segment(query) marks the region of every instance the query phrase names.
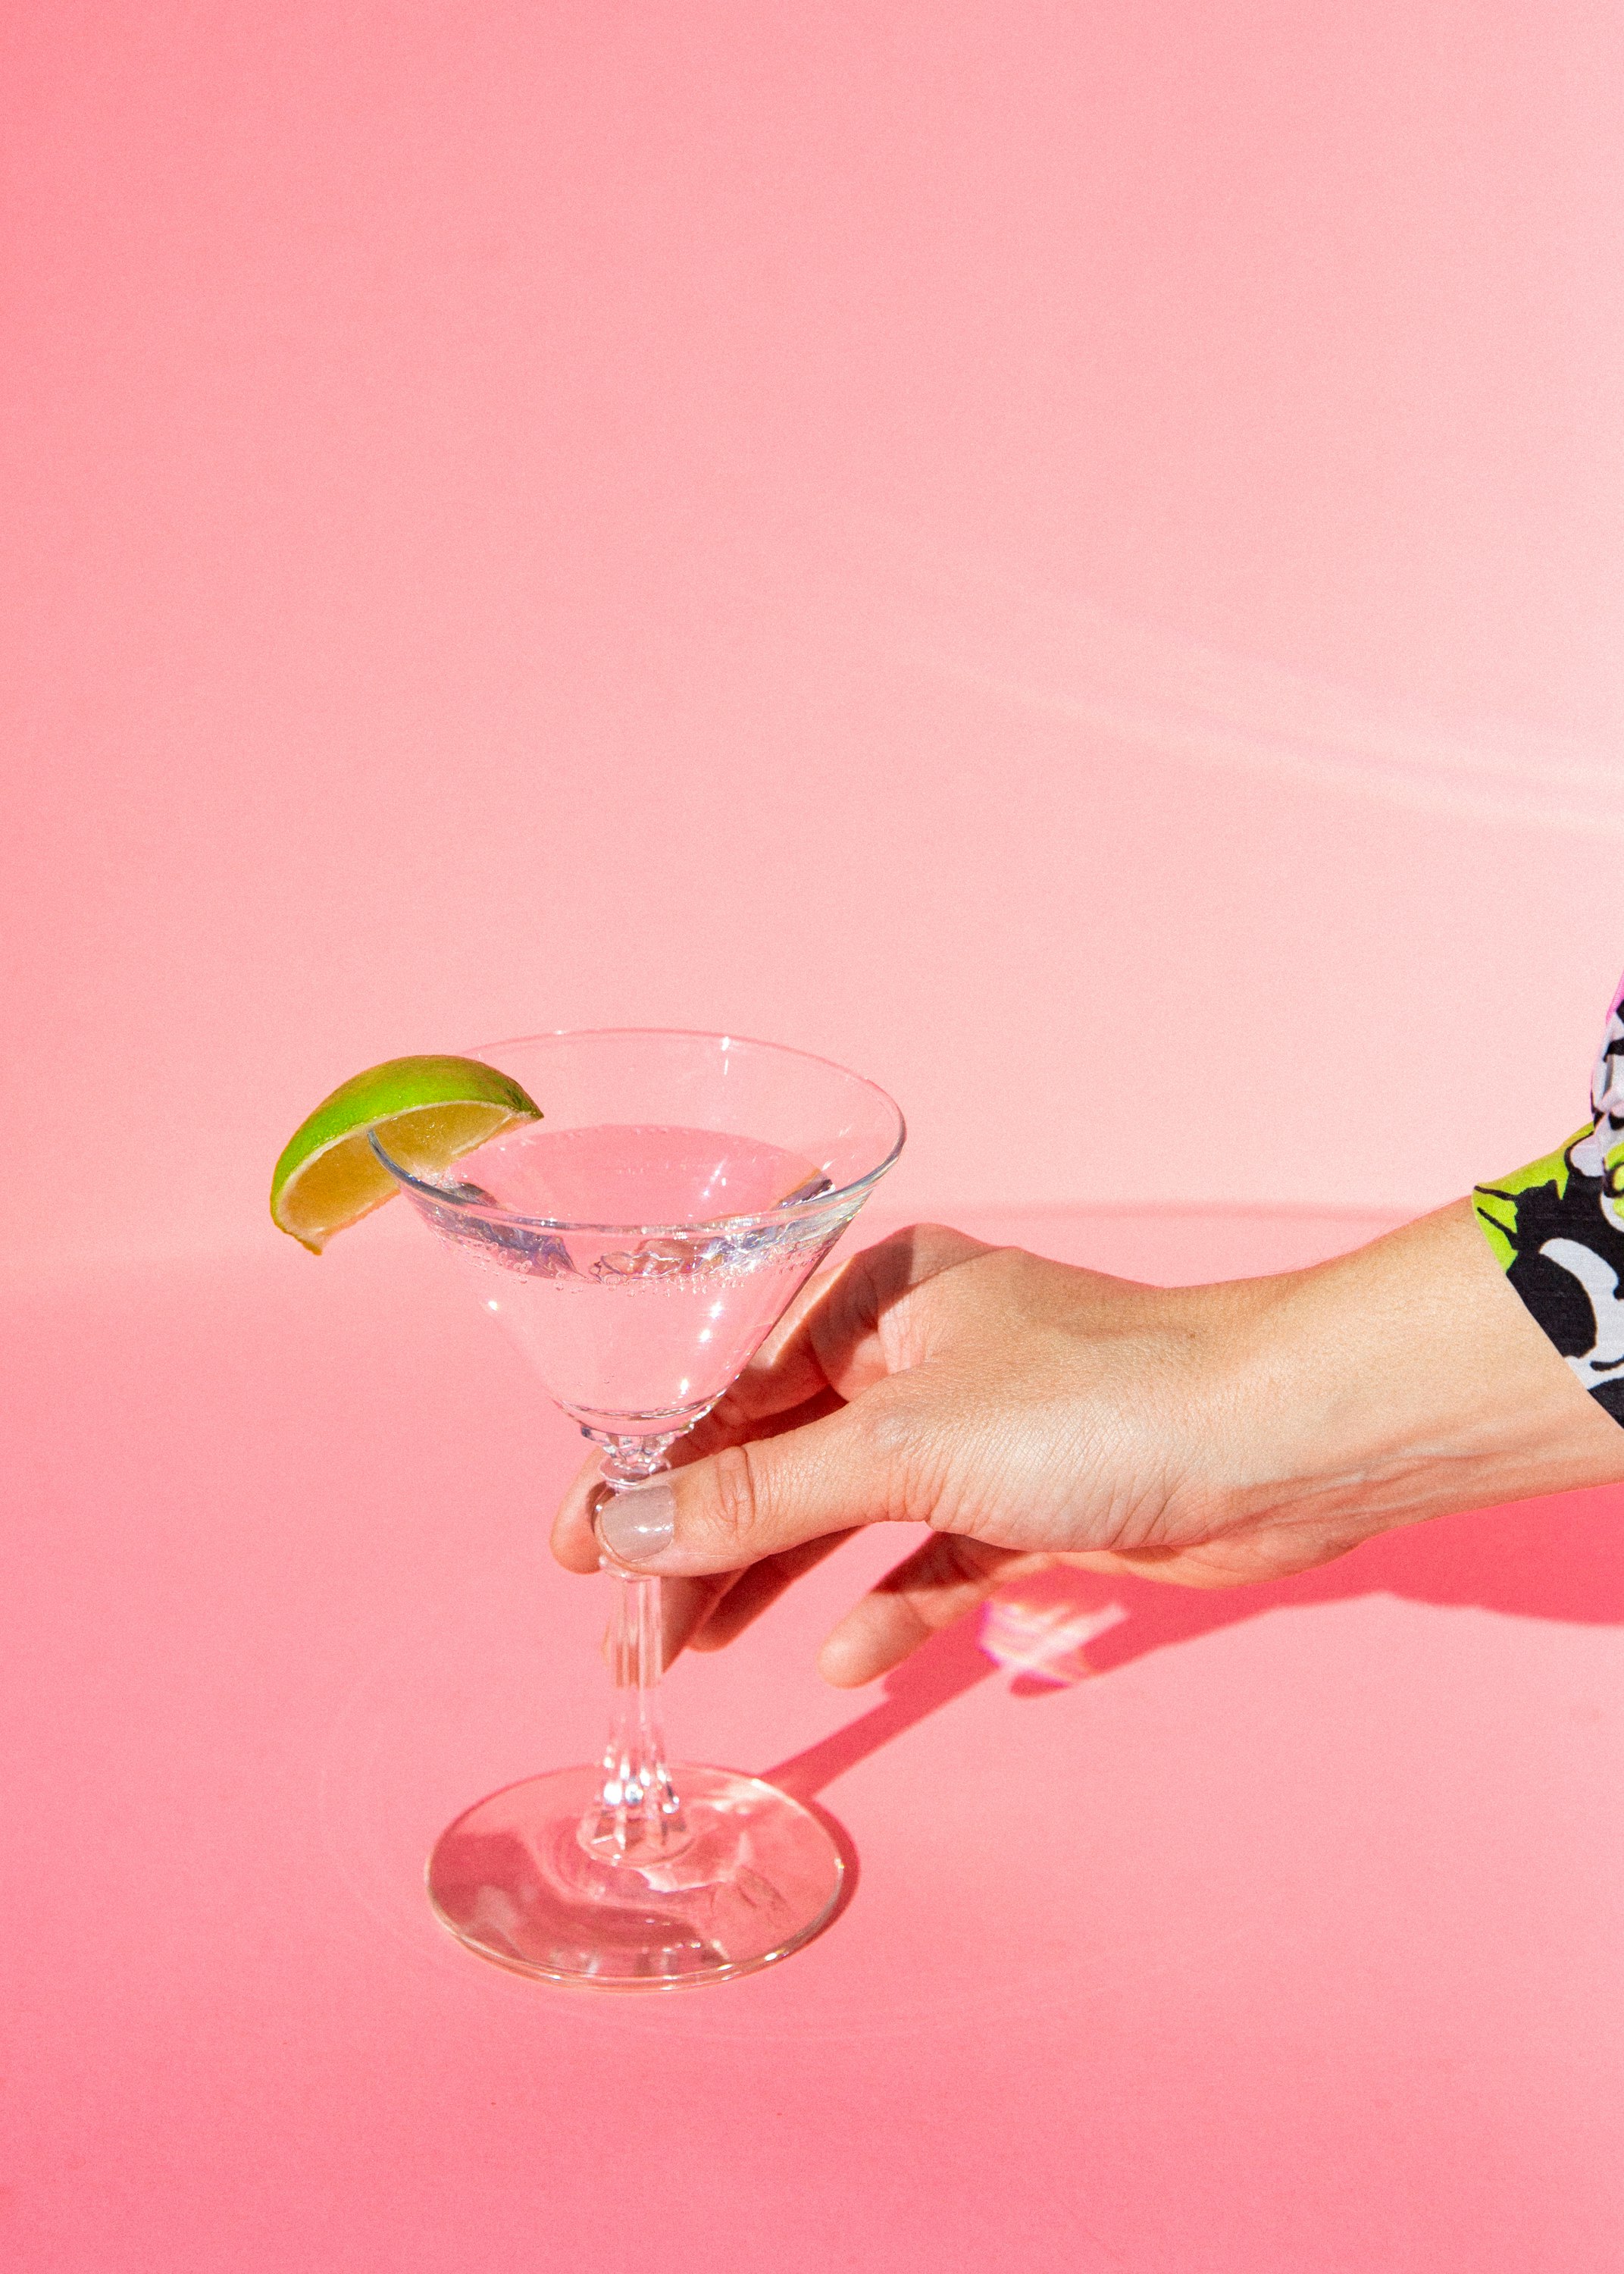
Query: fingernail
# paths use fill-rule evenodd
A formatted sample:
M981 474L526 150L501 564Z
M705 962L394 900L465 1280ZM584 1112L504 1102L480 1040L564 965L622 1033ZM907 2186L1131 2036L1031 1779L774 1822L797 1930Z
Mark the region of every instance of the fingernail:
M656 1559L673 1539L675 1499L671 1483L661 1478L642 1484L626 1487L606 1499L597 1513L597 1528L600 1541L613 1558L636 1567Z

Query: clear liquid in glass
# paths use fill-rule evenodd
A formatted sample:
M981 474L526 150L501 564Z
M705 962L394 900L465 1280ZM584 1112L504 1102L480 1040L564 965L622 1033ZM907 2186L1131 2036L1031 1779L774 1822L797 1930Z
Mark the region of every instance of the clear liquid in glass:
M505 1213L489 1220L462 1207L441 1228L482 1276L481 1300L534 1365L553 1397L576 1419L594 1427L680 1428L708 1409L741 1370L844 1224L845 1213L786 1214L781 1224L759 1222L786 1201L808 1200L823 1180L815 1162L767 1141L683 1126L613 1125L559 1129L531 1124L510 1132L457 1162L447 1191L463 1201L476 1193ZM649 1230L594 1232L591 1226L647 1226ZM512 1218L553 1219L555 1231Z

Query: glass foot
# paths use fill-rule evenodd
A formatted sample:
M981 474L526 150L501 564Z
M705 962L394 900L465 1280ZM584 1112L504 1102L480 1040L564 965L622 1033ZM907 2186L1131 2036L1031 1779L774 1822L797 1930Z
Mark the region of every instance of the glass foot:
M558 1983L613 1989L665 1989L729 1978L787 1956L826 1924L837 1905L844 1871L842 1856L827 1830L809 1811L760 1779L715 1768L683 1766L674 1772L686 1835L670 1852L637 1862L604 1862L587 1851L582 1833L597 1822L601 1769L583 1766L524 1781L477 1803L447 1830L432 1853L427 1875L431 1901L440 1919L468 1948L509 1969Z

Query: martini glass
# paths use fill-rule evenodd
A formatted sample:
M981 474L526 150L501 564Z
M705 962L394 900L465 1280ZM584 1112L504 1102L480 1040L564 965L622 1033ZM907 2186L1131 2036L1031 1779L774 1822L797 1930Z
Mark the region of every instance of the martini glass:
M478 1298L530 1359L554 1400L604 1451L604 1495L628 1490L668 1467L671 1447L722 1397L898 1154L905 1133L900 1111L876 1086L812 1055L734 1037L654 1029L551 1034L484 1047L472 1054L519 1081L545 1117L510 1130L432 1178L406 1168L374 1133L372 1147L425 1224L467 1269ZM786 1956L826 1923L839 1896L840 1851L816 1815L764 1781L733 1770L667 1764L656 1705L661 1660L660 1581L625 1570L604 1554L614 1582L614 1714L603 1760L530 1778L479 1802L447 1828L429 1859L430 1899L450 1931L486 1959L541 1979L609 1988L665 1988L726 1978Z

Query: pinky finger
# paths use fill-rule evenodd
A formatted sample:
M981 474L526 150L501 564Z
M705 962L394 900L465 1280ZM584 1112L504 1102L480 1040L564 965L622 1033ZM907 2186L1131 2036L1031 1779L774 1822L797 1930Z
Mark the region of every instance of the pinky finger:
M845 1615L825 1641L817 1659L821 1674L835 1687L854 1687L873 1680L902 1661L924 1642L986 1599L1004 1582L1025 1571L1042 1568L1049 1558L990 1547L959 1534L936 1534L909 1556Z

